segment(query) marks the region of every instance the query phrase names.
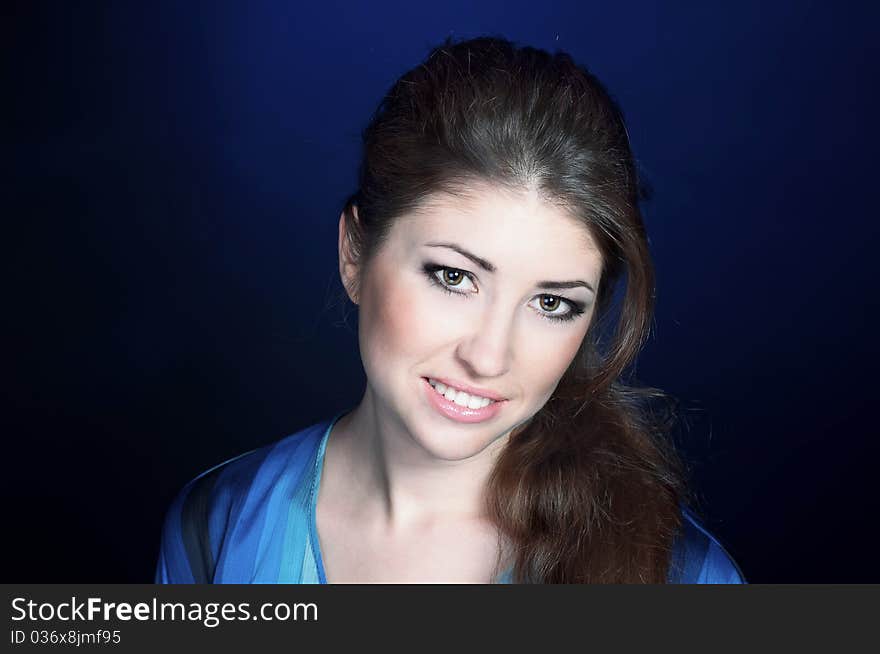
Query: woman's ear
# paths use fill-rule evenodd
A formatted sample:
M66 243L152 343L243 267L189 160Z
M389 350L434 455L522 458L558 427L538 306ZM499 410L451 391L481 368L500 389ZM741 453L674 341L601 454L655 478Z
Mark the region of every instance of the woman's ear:
M358 305L357 290L357 279L359 271L359 265L353 248L352 241L346 219L346 212L343 210L340 217L338 243L340 275L343 284L349 297L354 304ZM357 209L356 205L352 205L352 211L357 221Z

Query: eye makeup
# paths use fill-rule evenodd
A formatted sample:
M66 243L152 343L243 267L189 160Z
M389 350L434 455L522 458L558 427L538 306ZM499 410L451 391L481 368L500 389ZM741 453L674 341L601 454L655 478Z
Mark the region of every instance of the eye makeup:
M422 267L423 272L431 284L451 295L463 296L467 298L471 293L453 290L451 286L443 282L437 273L441 271L458 273L470 279L471 283L475 284L475 279L472 273L460 269L431 262L425 262ZM562 314L557 314L541 311L540 315L546 319L555 322L568 322L583 314L586 308L585 303L576 301L559 295L542 294L538 297L556 298L570 307L568 311Z

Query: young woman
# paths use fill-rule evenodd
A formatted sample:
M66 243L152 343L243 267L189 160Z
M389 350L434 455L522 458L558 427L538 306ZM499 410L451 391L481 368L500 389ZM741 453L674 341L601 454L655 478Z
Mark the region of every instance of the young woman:
M685 508L686 495L675 456L662 440L666 426L656 409L665 396L656 389L627 387L621 378L649 334L654 298L653 270L639 205L640 185L621 112L599 81L564 53L551 54L493 37L443 44L393 85L366 128L358 191L344 204L339 223L339 264L343 286L359 312L359 345L368 384L358 405L274 443L222 463L187 483L167 513L155 581L191 583L505 582L522 583L743 583L736 564Z

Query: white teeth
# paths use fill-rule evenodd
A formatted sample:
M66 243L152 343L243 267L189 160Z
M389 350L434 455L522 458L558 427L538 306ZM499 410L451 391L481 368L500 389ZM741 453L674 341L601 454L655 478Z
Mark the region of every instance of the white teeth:
M491 399L469 394L463 391L459 391L442 383L429 378L428 381L434 389L448 400L454 402L459 405L474 409L480 409L494 402Z
M483 403L488 403L488 399L473 396L468 400L467 406L471 409L477 409L481 408L487 404Z

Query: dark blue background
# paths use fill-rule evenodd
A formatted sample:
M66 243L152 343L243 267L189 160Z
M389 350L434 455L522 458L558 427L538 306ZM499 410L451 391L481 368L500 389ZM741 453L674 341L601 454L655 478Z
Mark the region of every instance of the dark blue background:
M874 410L877 226L878 9L876 3L756 2L708 3L505 2L383 3L204 2L3 4L3 176L5 385L3 490L6 509L6 581L150 581L163 514L176 491L195 474L231 456L278 439L358 401L364 385L353 315L343 324L335 234L342 201L354 188L361 130L388 86L446 36L494 34L551 50L564 49L595 72L621 102L634 148L656 195L644 208L659 275L656 331L637 367L638 377L681 398L686 419L677 437L706 510L708 527L725 543L752 582L880 582L876 553L878 444Z

